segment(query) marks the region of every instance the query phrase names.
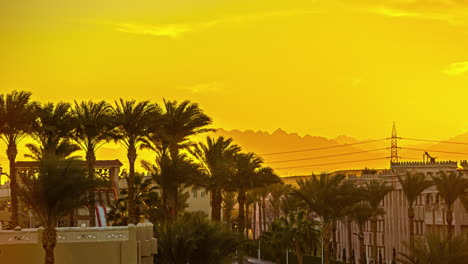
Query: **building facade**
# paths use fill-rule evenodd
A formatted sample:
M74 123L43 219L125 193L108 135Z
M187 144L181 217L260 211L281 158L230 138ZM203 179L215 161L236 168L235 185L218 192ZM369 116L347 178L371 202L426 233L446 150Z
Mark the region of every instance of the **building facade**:
M406 252L405 241L409 241L408 203L398 180L397 175L404 177L409 173L423 173L429 178L436 175L441 171L446 173L455 172L463 173L464 177L468 177L468 163L465 161L460 162L450 161L443 161L439 162L397 162L391 164L391 169L382 171L374 175L361 175L361 177L348 177L347 180L356 182L357 185L362 184L368 180L375 179L386 182L393 187L393 191L388 194L384 199L382 205L386 213L378 218L377 229L377 243L378 251L382 256L384 263L391 263L400 252ZM437 232L443 235L445 228L445 219L446 205L443 200L439 196L436 187L432 186L424 191L418 198L413 207L415 212L414 225L415 238L420 237L429 232ZM351 230L348 230L346 221L340 221L338 224L337 236L338 246L338 256L345 248L348 258L353 252L349 249L354 249L354 254L357 264L359 260L359 242L356 234L359 232L356 224L352 223ZM468 230L468 214L459 200L454 203L453 214L453 226L454 234L457 235ZM368 263L378 263L378 256L372 256L372 235L370 227L370 220L365 226L364 239L365 249ZM351 245L349 245L348 236L348 232L352 233Z

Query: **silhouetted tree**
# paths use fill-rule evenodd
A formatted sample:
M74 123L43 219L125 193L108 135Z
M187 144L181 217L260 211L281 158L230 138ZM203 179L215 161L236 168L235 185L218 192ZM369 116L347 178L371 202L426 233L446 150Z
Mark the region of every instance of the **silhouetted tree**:
M57 243L57 233L55 229L60 218L72 212L85 204L87 192L97 186L95 182L87 176L78 160L66 160L60 159L53 155L47 155L40 162L39 171L36 173L30 172L21 176L23 184L20 190L20 196L39 218L41 226L44 228L42 235L42 244L45 251L45 264L54 264L54 250Z
M127 150L127 156L129 163L128 190L130 199L128 200L129 220L132 223L137 223L138 219L135 196L135 162L137 158L137 150L142 142L146 142L145 138L150 133L150 129L153 124L152 121L156 120L155 115L160 116L160 110L158 106L147 101L137 102L134 100L126 101L122 99L116 101L112 116L116 125L116 130L115 139L122 143L122 144Z
M448 238L451 239L453 236L453 230L452 226L453 218L453 205L457 199L461 197L465 193L465 189L468 188L468 180L464 178L463 174L454 172L447 174L441 171L438 175L432 178L441 198L443 199L446 204L447 208L446 213L446 218Z
M78 145L86 152L86 160L88 171L88 176L91 180L95 178L95 172L94 168L96 160L96 152L102 145L110 140L114 134L114 120L112 117L112 110L109 104L104 101L97 102L89 101L84 101L80 103L75 101L75 106L72 110L73 117L77 119L77 124L73 134L73 138ZM95 202L94 191L90 191L88 204L90 220L90 226L95 226Z
M62 158L67 158L75 152L81 149L79 146L70 141L73 131L76 126L76 119L72 116L69 103L60 102L55 105L52 103L47 103L43 105L36 104L34 111L36 118L35 122L32 123L31 136L38 144L31 143L26 145L30 152L30 154L25 154L25 156L36 160L41 160L44 155L55 155Z
M366 182L364 196L365 194L365 199L369 204L370 208L372 209L373 213L370 219L371 223L372 241L373 246L372 247L372 257L375 263L377 260L378 254L377 237L377 218L381 213L382 209L381 204L385 196L393 190L393 188L385 182L377 180L373 180Z
M403 193L404 193L408 203L408 210L409 228L410 246L413 247L414 245L414 215L415 217L413 205L417 198L424 190L435 184L431 181L426 179L426 177L423 173L413 174L408 173L404 178L399 175L397 175L399 181L402 187Z
M205 143L200 142L191 149L191 153L201 164L206 176L198 183L203 187L210 192L211 198L211 204L212 210L211 214L212 220L221 221L221 214L222 194L229 185L229 181L228 180L234 172L234 156L240 151L240 147L232 143L232 139L230 138L226 139L222 137L215 138L207 137Z
M30 102L31 93L24 91L14 91L5 95L0 95L0 138L4 141L7 146L6 154L9 160L9 170L11 204L12 216L11 220L13 228L19 225L18 216L18 188L16 171L15 166L16 157L18 153L17 144L30 133L35 117L34 113L35 103Z

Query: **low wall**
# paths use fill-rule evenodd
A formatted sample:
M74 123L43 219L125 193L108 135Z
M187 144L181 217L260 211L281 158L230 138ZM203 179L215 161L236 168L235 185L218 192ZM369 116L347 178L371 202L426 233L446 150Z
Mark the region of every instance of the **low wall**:
M95 264L153 264L153 255L157 253L157 247L156 240L153 236L153 226L150 222L145 224L132 225L120 227L97 227L87 228L75 227L57 228L58 236L57 245L55 251L55 259L57 264ZM42 228L37 229L24 229L20 231L7 230L5 231L0 231L0 263L29 264L40 264L44 263L44 253L41 242Z

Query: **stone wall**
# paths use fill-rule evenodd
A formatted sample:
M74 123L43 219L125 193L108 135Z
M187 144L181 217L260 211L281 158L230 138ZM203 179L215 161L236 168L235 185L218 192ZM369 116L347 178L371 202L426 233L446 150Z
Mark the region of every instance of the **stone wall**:
M93 227L75 227L57 228L58 234L58 242L55 252L56 263L77 264L100 264L104 263L109 264L153 264L153 255L157 253L157 245L156 240L153 236L153 226L150 222L142 224L125 226L121 227L105 227L101 228ZM0 231L0 263L29 264L40 264L44 263L44 252L41 243L42 228L38 229L24 229L19 231L7 230Z

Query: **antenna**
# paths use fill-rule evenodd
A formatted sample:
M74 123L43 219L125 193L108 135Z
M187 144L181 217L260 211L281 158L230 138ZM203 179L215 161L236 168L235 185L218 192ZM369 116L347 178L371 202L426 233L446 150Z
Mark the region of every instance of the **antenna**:
M398 138L397 135L395 122L393 122L392 132L391 143L391 163L395 163L398 162L398 147L397 142Z

